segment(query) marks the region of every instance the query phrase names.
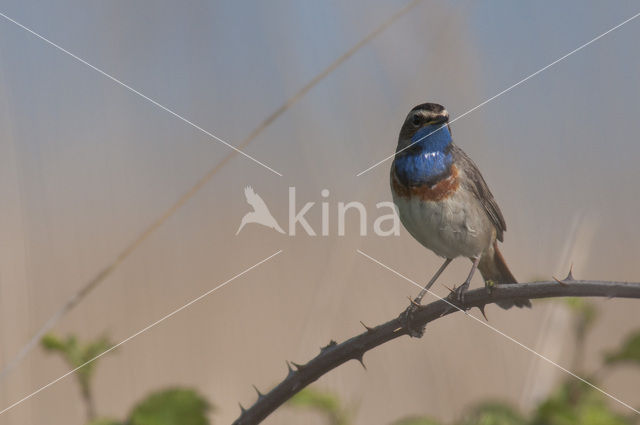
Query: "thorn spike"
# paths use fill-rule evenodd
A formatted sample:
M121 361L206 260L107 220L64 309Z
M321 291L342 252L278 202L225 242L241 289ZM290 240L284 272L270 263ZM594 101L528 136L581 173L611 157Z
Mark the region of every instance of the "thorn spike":
M489 322L485 312L485 304L481 305L479 305L478 308L482 314L485 320L485 321Z
M367 370L366 365L364 363L363 358L363 354L361 354L355 358L361 365L365 370Z
M565 285L566 287L567 283L558 279L554 276L553 275L553 279L558 283L562 285Z
M449 287L443 284L442 286L447 289L450 293L451 294L453 294L454 293L456 288L455 289L455 285L453 288L449 288Z
M362 324L362 325L368 332L372 331L372 328L368 326L362 321L359 322Z
M288 370L289 373L293 373L294 371L292 367L290 362L289 361L285 361L287 366Z
M567 276L564 280L567 281L573 281L574 279L572 272L573 267L573 263L571 263L570 268L570 269Z
M240 403L238 403L239 406L241 410L241 414L245 414L247 411L247 409L243 407L244 406Z
M254 384L253 387L257 394L259 399L262 399L260 398L264 397L264 394L260 392L260 391Z
M298 370L300 370L305 366L294 362L289 362Z

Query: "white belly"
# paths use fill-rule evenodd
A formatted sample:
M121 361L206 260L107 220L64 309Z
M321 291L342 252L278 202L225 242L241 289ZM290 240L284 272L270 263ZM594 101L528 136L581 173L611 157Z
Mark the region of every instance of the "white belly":
M454 258L461 256L471 258L479 256L486 248L492 244L495 237L495 229L478 200L465 190L459 189L450 197L444 200L436 202L430 201L423 201L413 198L400 197L393 193L394 201L398 207L400 218L404 226L417 241L438 255L445 258Z

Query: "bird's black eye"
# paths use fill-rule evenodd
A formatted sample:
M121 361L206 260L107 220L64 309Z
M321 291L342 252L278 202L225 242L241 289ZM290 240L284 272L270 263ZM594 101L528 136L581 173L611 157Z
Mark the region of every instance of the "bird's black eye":
M418 114L414 114L412 118L412 124L417 127L421 124L422 120L421 116Z

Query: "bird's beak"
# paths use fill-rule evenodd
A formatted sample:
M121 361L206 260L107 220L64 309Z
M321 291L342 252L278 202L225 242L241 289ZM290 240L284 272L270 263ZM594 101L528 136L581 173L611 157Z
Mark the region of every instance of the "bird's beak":
M449 121L449 115L447 111L445 110L444 110L429 124L443 124Z

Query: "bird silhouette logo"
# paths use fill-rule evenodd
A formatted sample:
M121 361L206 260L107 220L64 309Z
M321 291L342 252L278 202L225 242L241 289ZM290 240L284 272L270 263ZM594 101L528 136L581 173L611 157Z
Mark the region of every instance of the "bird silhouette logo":
M246 224L255 223L271 228L283 234L285 233L272 215L263 199L255 192L251 186L247 186L244 191L247 203L253 208L253 211L245 214L235 235L239 234L242 229Z

